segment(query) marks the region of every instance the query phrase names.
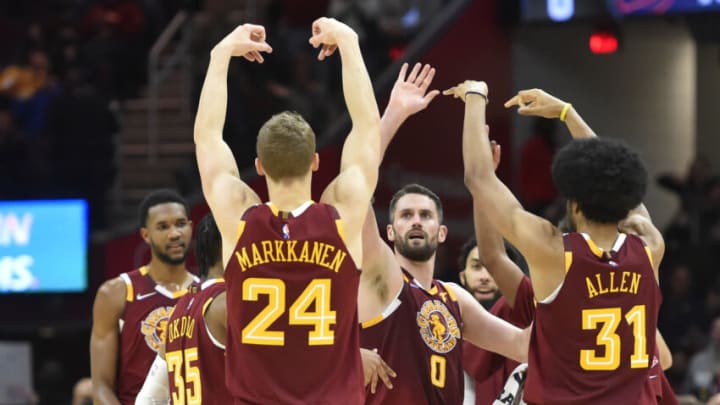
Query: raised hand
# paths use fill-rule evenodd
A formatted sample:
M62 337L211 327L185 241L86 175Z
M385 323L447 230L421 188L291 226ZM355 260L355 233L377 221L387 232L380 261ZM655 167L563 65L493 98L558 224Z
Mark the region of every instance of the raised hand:
M391 369L377 353L377 349L371 350L360 348L364 377L364 384L366 385L371 384L371 393L375 393L379 378L389 390L393 388L390 377L397 377L396 373Z
M519 91L517 95L508 100L504 105L507 108L514 106L519 106L517 112L522 115L533 116L538 116L551 119L559 118L562 111L567 103L551 95L540 89L528 89Z
M237 27L219 42L220 43L215 47L228 50L232 56L241 56L249 61L254 62L263 63L264 59L261 52L272 53L272 47L266 41L266 34L263 26L250 24L244 24Z
M443 91L443 95L451 95L455 98L459 98L465 103L465 97L467 93L476 93L480 94L485 97L486 101L488 101L488 88L487 84L483 81L467 80L455 86Z
M354 38L357 42L357 34L348 26L332 18L322 17L313 22L312 27L312 35L308 42L315 48L322 47L318 55L318 60L323 60L334 53L338 46L338 42L344 38Z
M388 109L392 108L405 117L412 115L426 108L433 99L439 94L438 90L427 91L435 75L435 69L427 64L423 66L417 62L406 79L408 64L404 63L391 92Z

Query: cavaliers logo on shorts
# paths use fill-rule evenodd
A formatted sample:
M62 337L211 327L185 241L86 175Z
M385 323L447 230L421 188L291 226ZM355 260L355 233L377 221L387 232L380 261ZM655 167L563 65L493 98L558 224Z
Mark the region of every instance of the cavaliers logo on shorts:
M417 313L416 322L419 328L420 335L427 346L437 353L447 353L454 349L458 341L462 337L456 320L442 302L437 300L428 300L423 305L419 312Z
M141 323L141 333L145 336L145 341L149 348L155 352L157 352L160 344L164 342L167 323L173 307L169 306L165 307L159 307L152 311Z

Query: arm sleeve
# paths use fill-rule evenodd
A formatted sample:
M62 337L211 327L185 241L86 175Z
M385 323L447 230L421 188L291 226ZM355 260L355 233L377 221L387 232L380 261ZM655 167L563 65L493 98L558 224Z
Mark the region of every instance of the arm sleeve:
M166 361L157 355L149 371L145 381L141 389L136 398L135 405L145 405L166 404L170 404L170 399L167 366Z

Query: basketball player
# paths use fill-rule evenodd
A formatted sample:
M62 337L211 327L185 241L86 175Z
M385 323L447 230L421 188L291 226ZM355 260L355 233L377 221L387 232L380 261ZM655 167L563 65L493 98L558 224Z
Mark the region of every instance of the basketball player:
M242 56L250 61L264 62L263 53L273 51L265 41L265 29L261 26L246 24L238 27L212 49L195 124L196 153L205 197L216 220L222 236L227 296L226 383L235 403L338 403L357 404L363 401L363 372L359 349L357 308L358 266L363 261L361 231L366 209L377 182L379 159L379 115L372 87L360 51L357 34L347 26L333 19L321 18L313 22L310 43L321 50L318 57L321 61L339 49L341 58L344 96L352 121L352 128L343 148L340 172L325 191L320 203L311 201L311 178L319 163L313 130L298 114L286 112L273 116L263 125L258 134L256 168L259 174L265 177L270 201L262 205L255 192L241 180L232 153L222 137L227 101L226 80L230 58Z
M192 224L188 217L189 209L188 203L173 190L158 190L145 197L140 206L140 233L145 242L150 246L151 256L150 262L139 269L123 274L102 284L96 296L93 311L93 323L90 342L91 368L94 401L98 404L133 404L159 347L164 339L168 317L178 298L186 293L186 287L197 279L186 270L185 263L192 232Z
M161 348L135 401L136 405L201 403L209 405L231 403L232 399L225 384L225 367L224 363L226 324L226 297L221 256L221 237L212 214L207 214L196 226L196 255L202 283L198 289L195 285L177 302L168 322L165 345ZM375 351L361 349L365 381L374 390L379 380L391 388L389 377L394 373ZM177 364L182 358L186 363Z
M658 330L656 330L656 350L651 360L650 375L650 384L656 395L659 404L668 405L677 405L677 399L664 372L672 366L672 353ZM517 110L520 115L535 116L547 115L549 111L561 111L567 103L539 89L528 89L521 92L524 97L533 100L531 104ZM496 260L489 264L492 273L497 279L503 293L512 294L517 290L518 294L524 291L521 285L529 281L524 280L518 289L517 281L521 276L519 269L515 268L506 261ZM566 115L565 124L573 139L583 139L596 137L595 133L573 107ZM491 228L490 221L482 211L475 211L475 223L476 229ZM505 103L506 109L515 106L519 97L515 97ZM530 320L534 318L534 308L526 304L525 306L533 312L524 311ZM571 224L566 224L566 229L561 230L566 233L574 231ZM635 229L626 228L622 231L629 233L635 233ZM493 232L485 232L486 238ZM497 250L489 246L488 251ZM528 298L520 302L528 302Z
M231 403L231 399L225 384L224 357L226 324L225 320L226 306L220 235L211 213L206 215L196 226L196 253L199 271L203 283L199 286L192 286L189 293L179 299L168 320L165 344L158 353L135 403L137 405L148 405L156 403L171 403L175 405L188 403L221 404Z
M564 235L551 223L524 210L512 194L495 176L485 118L488 89L484 82L467 81L444 92L465 101L465 121L463 133L463 153L466 185L495 228L521 250L528 261L534 293L538 302L530 347L528 373L524 396L528 404L605 403L656 403L654 391L646 389L656 338L657 315L661 299L657 279L657 267L665 250L662 237L641 204L648 176L637 154L618 142L593 138L574 141L559 151L553 162L553 178L560 191L568 200L569 220L577 231ZM547 116L565 120L568 114L576 114L568 103L559 111L546 111ZM521 109L532 106L535 97L522 91L515 100ZM617 225L622 219L621 229L633 229L635 234L620 233Z
M488 314L467 291L458 286L433 279L435 252L439 243L444 241L448 229L442 223L442 207L439 198L430 190L416 183L404 187L396 193L390 204L390 224L387 228L389 240L395 244L394 252L380 237L373 209L369 208L363 233L364 260L358 299L360 318L362 322L361 343L362 347L376 347L385 361L398 372L391 391L380 385L376 394L368 393L366 403L456 404L463 403L462 340L467 339L487 348L521 360L525 357L523 339L527 337L518 329ZM427 92L435 72L429 65L416 64L408 75L406 64L402 68L393 90L381 123L381 157L396 131L407 117L425 108L438 92Z

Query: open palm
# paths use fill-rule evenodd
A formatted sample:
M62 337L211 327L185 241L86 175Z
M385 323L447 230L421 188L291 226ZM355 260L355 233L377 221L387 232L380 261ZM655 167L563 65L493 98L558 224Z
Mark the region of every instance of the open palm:
M409 116L418 112L426 108L433 99L439 94L438 90L427 91L432 81L436 70L427 64L423 66L417 62L406 79L408 65L406 62L402 67L390 95L389 106L391 105L404 115Z

